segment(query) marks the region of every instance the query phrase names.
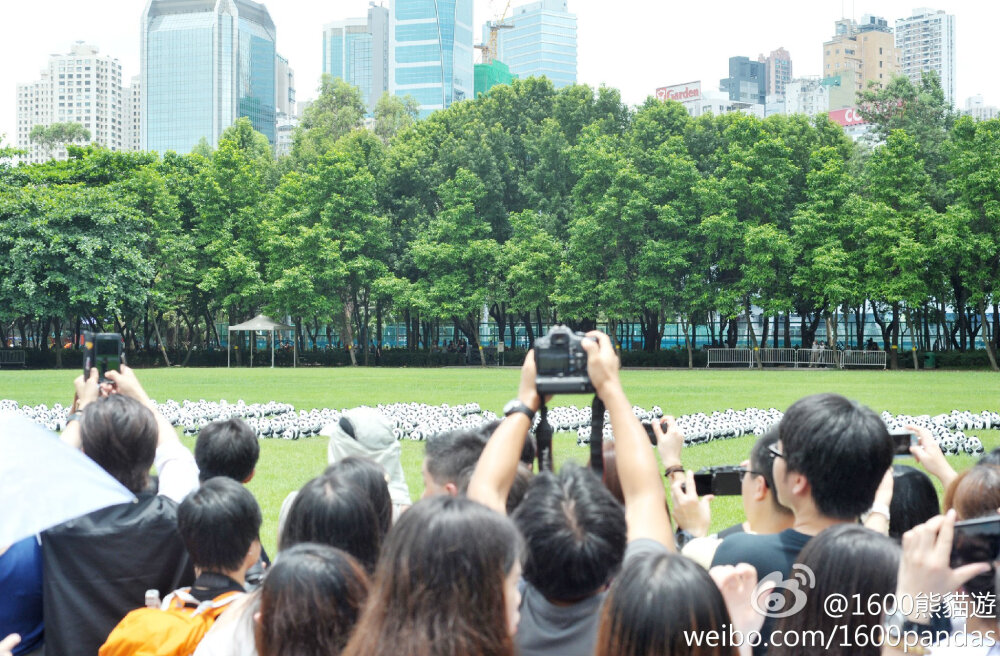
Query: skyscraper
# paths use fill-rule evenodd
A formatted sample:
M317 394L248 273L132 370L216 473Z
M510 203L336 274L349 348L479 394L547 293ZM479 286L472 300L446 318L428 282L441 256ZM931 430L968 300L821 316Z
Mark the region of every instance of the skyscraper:
M728 94L730 100L748 103L764 105L766 100L768 85L767 67L766 63L750 61L748 57L741 56L729 58L729 77L724 79L720 80L720 90Z
M521 78L536 76L547 76L557 89L577 82L577 16L568 11L567 0L540 0L514 8L511 16L503 22L513 27L498 30L496 59L508 65L511 73ZM484 31L484 41L488 40L488 33Z
M50 151L30 141L30 130L37 125L47 126L56 123L78 123L90 132L90 141L114 151L124 150L123 119L123 96L121 80L121 67L118 60L109 56L99 56L97 47L78 41L73 46L69 54L54 54L50 56L47 68L42 71L40 79L34 82L17 84L17 147L29 151L22 161L33 163L45 161L50 158L67 159L65 147Z
M792 62L789 52L782 47L772 52L765 58L763 54L759 55L758 62L764 63L767 69L766 95L770 96L774 95L784 97L786 92L786 86L792 79Z
M420 116L424 117L436 110L449 107L452 103L474 97L473 42L473 0L390 0L390 65L389 93L400 96L412 95L419 105Z
M375 105L382 94L389 90L389 9L371 3L366 18L349 18L324 25L323 46L323 72L358 87L366 104L369 113L373 112Z
M888 83L894 75L899 74L899 56L892 30L884 18L865 14L859 22L845 18L835 22L835 37L823 44L823 78L839 78L839 84L830 84L830 110L856 107L856 93L865 90L871 82L880 87Z
M239 117L249 117L254 128L276 143L275 65L275 27L264 5L248 0L147 0L142 22L140 59L141 67L143 149L164 152L171 150L187 154L203 137L214 147L223 132Z
M275 104L277 115L295 116L296 111L295 107L296 103L295 80L294 71L290 68L289 61L280 54L276 54L275 71Z
M908 77L915 85L919 85L921 76L925 71L933 70L938 73L946 101L954 105L956 96L955 85L956 62L955 57L955 16L940 10L922 8L914 10L912 17L897 19L896 24L896 45L901 55L901 72Z
M123 88L123 151L138 151L142 150L141 131L142 120L141 89L140 76L133 76L129 87Z

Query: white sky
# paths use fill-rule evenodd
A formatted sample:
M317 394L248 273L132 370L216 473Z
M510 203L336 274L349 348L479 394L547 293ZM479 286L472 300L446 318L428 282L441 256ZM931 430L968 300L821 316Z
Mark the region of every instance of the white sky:
M858 17L867 13L884 16L892 26L897 18L909 16L921 0L762 0L754 3L748 0L569 0L569 9L578 16L578 81L596 86L603 83L620 89L626 102L637 105L661 86L702 79L703 89L714 89L727 73L729 56L745 55L752 58L782 46L792 54L794 76L820 75L822 43L833 35L835 20L845 15ZM145 0L0 0L0 135L6 134L5 144L16 139L16 83L36 80L50 53L67 53L74 41L82 40L121 60L124 85L139 72L139 23ZM368 0L272 0L265 2L277 27L277 51L287 57L296 74L298 100L315 97L321 70L322 25L332 20L366 14ZM1000 103L1000 77L996 72L997 49L996 30L1000 23L1000 3L993 0L937 0L931 7L956 14L957 72L957 105L963 107L967 97L982 93L990 104ZM475 36L481 35L481 26L505 0L476 0Z

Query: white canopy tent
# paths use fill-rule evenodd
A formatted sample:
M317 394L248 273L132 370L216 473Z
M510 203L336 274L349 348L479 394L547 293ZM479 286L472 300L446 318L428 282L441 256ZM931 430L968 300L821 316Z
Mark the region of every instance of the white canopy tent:
M261 314L248 321L237 325L230 325L228 329L230 338L227 342L227 367L230 367L231 352L231 333L244 331L256 333L258 331L271 331L271 367L274 368L274 339L276 331L294 330L294 326L291 326L279 323L264 315ZM297 366L297 348L296 341L293 334L293 367ZM250 366L253 367L253 343L257 340L251 339L250 362Z

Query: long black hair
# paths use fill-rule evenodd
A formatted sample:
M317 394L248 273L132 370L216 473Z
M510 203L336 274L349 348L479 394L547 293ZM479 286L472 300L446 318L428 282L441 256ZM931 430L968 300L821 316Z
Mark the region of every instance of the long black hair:
M724 635L730 623L730 617L721 593L705 569L684 556L664 552L655 554L641 555L630 558L612 584L602 610L597 639L595 656L647 656L653 654L735 656L737 648L729 646L702 646L690 643L692 633L714 631Z
M395 656L402 654L421 656L509 656L515 653L506 615L505 580L521 557L523 549L517 529L508 518L464 497L436 496L419 502L402 514L391 532L378 565L367 605L344 654L354 656Z

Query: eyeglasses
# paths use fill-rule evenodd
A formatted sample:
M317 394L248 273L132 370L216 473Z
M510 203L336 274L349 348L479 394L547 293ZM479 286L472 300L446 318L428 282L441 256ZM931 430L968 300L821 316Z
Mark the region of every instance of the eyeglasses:
M742 478L745 474L749 474L757 476L765 476L762 472L755 471L748 468L740 468L736 470Z
M778 450L774 445L768 446L768 450L771 455L776 458L785 458L785 455Z

